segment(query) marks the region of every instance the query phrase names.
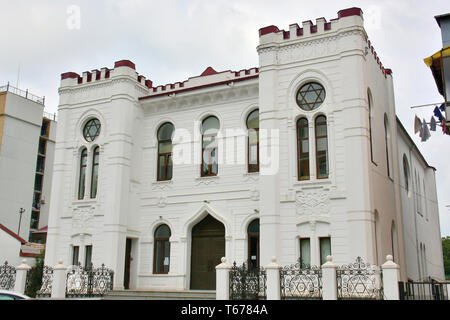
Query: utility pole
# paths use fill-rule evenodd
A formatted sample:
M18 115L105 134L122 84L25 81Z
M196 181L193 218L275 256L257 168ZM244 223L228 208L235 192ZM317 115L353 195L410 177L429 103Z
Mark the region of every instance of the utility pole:
M25 211L25 209L21 208L20 208L19 212L20 216L19 221L18 234L20 237L20 231L21 223L22 215Z

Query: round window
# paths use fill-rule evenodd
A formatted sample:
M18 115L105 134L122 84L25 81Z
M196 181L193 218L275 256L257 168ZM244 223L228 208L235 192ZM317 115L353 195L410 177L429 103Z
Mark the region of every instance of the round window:
M298 91L296 99L298 104L300 108L304 110L309 111L316 109L322 104L325 99L325 91L324 87L320 84L315 82L309 82L301 87Z
M99 136L100 132L101 125L99 120L97 119L92 119L88 121L84 127L83 131L83 135L86 141L91 142L93 141Z

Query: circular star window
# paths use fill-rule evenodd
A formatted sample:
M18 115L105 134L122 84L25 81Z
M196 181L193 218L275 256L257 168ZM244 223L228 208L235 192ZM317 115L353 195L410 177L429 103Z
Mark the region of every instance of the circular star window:
M302 86L297 93L297 98L296 96L297 103L301 109L308 111L316 109L322 104L325 99L325 91L324 87L320 84L316 82L309 82Z
M86 141L91 142L93 141L99 136L100 132L101 125L99 120L97 119L92 119L88 121L84 127L83 131L83 135Z

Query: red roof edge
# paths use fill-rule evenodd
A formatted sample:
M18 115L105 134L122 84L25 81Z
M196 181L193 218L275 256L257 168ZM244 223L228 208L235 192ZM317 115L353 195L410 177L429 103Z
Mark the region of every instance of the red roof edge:
M16 239L22 243L20 244L24 244L28 241L26 241L18 235L6 227L4 225L0 224L0 229L1 229Z
M212 67L207 67L205 70L200 76L207 76L216 74L219 72L215 71Z

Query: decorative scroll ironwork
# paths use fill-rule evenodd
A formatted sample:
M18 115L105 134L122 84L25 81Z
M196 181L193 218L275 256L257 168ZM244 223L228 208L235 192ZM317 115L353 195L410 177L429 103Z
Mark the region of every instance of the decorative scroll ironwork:
M42 279L42 283L41 288L35 294L39 297L49 297L51 296L53 277L53 268L49 266L44 266L43 268Z
M382 274L377 266L364 262L361 257L358 257L355 262L350 264L341 266L337 270L338 299L375 299L379 300L383 299L382 280Z
M237 266L235 261L230 272L229 282L230 288L230 300L250 300L265 299L267 298L266 291L267 288L266 283L266 271L263 267L256 268L252 267L246 262L243 263L242 266Z
M399 292L400 300L448 300L448 295L447 286L450 284L443 282L437 282L433 280L427 282L399 282Z
M14 266L9 265L7 261L2 265L0 265L0 289L6 290L10 290L14 288L16 275L16 270Z
M322 272L320 267L316 266L305 266L303 265L300 258L297 263L283 267L280 271L280 279L281 299L322 299Z
M88 267L90 268L83 268L81 264L72 267L67 274L66 297L85 297L102 296L113 289L113 278L114 272L110 269L106 268L104 264L98 268Z

